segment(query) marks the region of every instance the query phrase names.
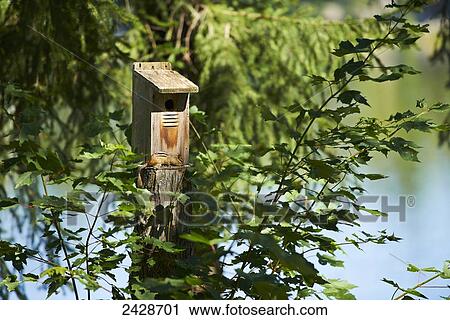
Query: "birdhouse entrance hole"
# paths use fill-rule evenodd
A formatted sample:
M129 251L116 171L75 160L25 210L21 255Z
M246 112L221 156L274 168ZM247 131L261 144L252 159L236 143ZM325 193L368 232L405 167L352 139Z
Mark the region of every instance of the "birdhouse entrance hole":
M170 94L153 93L152 100L154 104L153 107L154 107L153 112L183 112L185 111L188 99L188 94L182 93L168 93Z
M174 111L175 107L174 108L174 103L173 99L167 99L165 102L165 107L166 111Z

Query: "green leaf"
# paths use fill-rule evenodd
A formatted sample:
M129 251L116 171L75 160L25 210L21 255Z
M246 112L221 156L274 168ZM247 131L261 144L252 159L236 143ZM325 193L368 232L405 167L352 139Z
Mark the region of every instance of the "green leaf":
M327 279L328 283L322 285L324 288L323 292L326 296L330 298L334 298L340 300L354 300L357 298L349 291L351 290L358 287L344 280L338 279Z
M7 261L11 261L14 268L19 271L22 271L24 267L27 263L27 258L32 255L36 253L36 252L28 249L24 247L19 244L14 244L7 241L0 240L0 256L3 260Z
M397 283L392 280L384 278L383 277L382 281L389 284L390 285L396 288L400 289L400 287Z
M447 260L444 264L442 272L441 277L445 279L450 279L450 260Z
M206 119L205 112L200 110L199 110L197 106L194 105L189 108L189 115L193 120L206 124Z
M358 207L358 209L362 210L371 214L371 215L378 216L387 216L387 214L378 210L366 208L362 206Z
M61 287L67 284L69 277L56 274L58 275L56 275L52 277L48 277L43 283L48 286L47 293L47 299L55 293L57 293L57 290Z
M260 295L262 299L269 299L286 300L289 298L288 294L280 285L264 281L255 281L253 285L253 288L258 295Z
M429 33L428 26L429 28L429 24L423 24L425 25L417 24L410 24L409 22L405 22L402 27L410 30L416 33Z
M84 125L84 133L89 137L94 137L98 136L103 133L111 130L111 128L109 125L109 119L108 119L104 116L100 116L93 114L88 118L88 120Z
M100 145L90 146L92 145L85 145L82 150L79 157L81 159L101 159L106 155L110 155L116 152L122 153L126 155L130 155L134 154L130 152L126 146L119 144L103 143L105 142L100 141Z
M360 81L370 81L379 82L394 81L399 79L402 78L402 75L398 73L393 73L389 74L383 74L375 78L367 75L362 75L359 77Z
M68 270L67 268L59 266L55 266L43 271L40 275L41 278L47 276L51 277L54 276L64 276Z
M421 269L414 265L410 264L408 264L407 269L407 271L412 272L420 272L421 270Z
M14 275L8 275L10 276L6 276L1 282L0 280L0 287L2 286L6 286L7 290L10 292L14 291L20 284L20 283L21 282L17 281L17 277Z
M370 80L371 81L378 82L393 81L402 78L405 74L412 75L419 74L420 72L412 67L404 64L398 65L379 68L383 73L377 77L373 77L366 75L362 75L358 78L362 81L366 81Z
M356 61L355 62L353 58L347 62L341 67L335 70L334 75L335 80L336 82L344 78L345 78L346 73L352 76L362 74L364 70L365 69L363 69L365 65L363 61Z
M360 53L365 52L370 52L371 48L371 44L373 43L373 40L364 38L357 38L357 46L353 45L350 41L346 40L339 43L339 48L335 50L331 53L339 57L341 57L348 54Z
M156 298L157 294L157 293L149 291L149 290L142 286L138 284L133 284L131 288L131 290L136 298L140 300L153 300Z
M71 273L74 273L76 277L77 280L83 284L84 288L90 290L95 291L101 287L93 275L89 274L87 274L84 270L78 269L79 270L75 270ZM108 270L112 269L110 268L103 268L102 264L101 267L103 271ZM95 272L96 267L91 265L91 270L94 269L93 271Z
M262 116L265 121L276 121L277 119L277 117L273 114L268 106L261 106L261 112Z
M180 237L186 240L193 242L200 243L208 245L212 245L211 244L210 240L202 235L195 232L192 232L188 234L184 234L180 235Z
M410 141L404 139L400 137L394 137L390 139L389 144L391 149L399 153L401 157L405 160L410 161L420 162L417 157L418 151L412 148L417 148L418 146L414 143Z
M5 95L8 95L20 98L22 98L28 101L33 103L37 103L39 100L33 93L32 91L25 90L13 84L7 84L4 90Z
M50 196L43 196L43 197L32 202L32 204L42 209L48 209L58 211L60 212L65 211L86 212L83 203L79 202L71 201L62 197Z
M308 163L310 167L310 174L312 178L319 179L332 179L338 172L337 170L328 164L324 161L316 160L308 160Z
M450 109L450 104L444 103L438 103L434 104L431 108L431 110L436 111L442 112L446 111Z
M434 127L433 123L429 122L429 120L421 119L413 119L415 120L406 121L399 126L403 128L408 132L412 130L416 130L424 132L428 132Z
M271 235L245 232L241 235L246 238L255 245L261 246L262 250L269 252L272 258L277 261L278 260L282 266L288 270L294 270L300 273L304 279L305 283L311 286L315 283L324 283L323 278L319 276L318 272L312 263L307 260L303 255L293 252L288 252L283 249Z
M109 114L109 118L113 120L118 121L122 120L124 112L125 109L120 109L113 112L110 112Z
M382 15L374 15L374 18L379 22L397 22L402 23L406 21L405 18L401 18L396 16L390 15L380 16ZM387 5L384 7L388 8L392 6L391 5Z
M176 248L174 243L166 241L163 241L153 237L147 237L144 239L144 243L155 246L156 247L163 250L164 251L170 253L176 253L184 251L182 250L184 249Z
M241 277L240 286L245 292L251 296L261 297L261 299L288 299L288 291L290 291L289 287L279 281L276 275L271 275L252 272L246 273L240 270L237 270L237 274Z
M349 90L342 92L337 99L341 102L345 104L351 104L352 102L353 101L369 106L369 105L365 97L362 96L360 91L354 90Z
M27 274L23 274L23 280L29 282L37 282L39 280L39 276L31 273L25 273Z
M117 210L109 214L108 215L108 219L122 219L127 220L132 219L135 217L135 213L134 212L119 210Z
M372 180L376 180L385 179L389 177L382 174L366 174L363 176L368 179L374 181Z
M100 186L105 189L109 191L113 191L115 190L121 192L125 191L127 187L126 183L127 179L130 179L130 175L125 172L102 172L95 177L95 182Z
M15 198L0 198L0 210L1 210L14 206L18 204L18 198L14 197Z
M405 292L410 294L411 295L419 297L424 299L428 299L425 295L414 289L409 289L405 290Z
M328 264L334 267L338 267L343 268L344 266L344 261L340 260L338 260L335 256L327 254L323 254L317 253L318 260L320 264L324 265Z
M40 154L37 158L37 162L38 162L43 171L54 172L63 171L64 167L58 154L54 152L50 151L45 151Z
M360 113L360 108L353 104L351 105L350 105L339 107L334 110L328 110L325 114L330 117L338 124L346 117L353 114L357 114Z
M422 72L418 70L417 70L413 67L408 65L402 64L397 65L384 67L381 68L381 70L385 71L389 71L392 73L408 74L411 75L419 74Z
M397 122L404 119L410 118L415 116L416 114L411 111L412 110L408 110L404 112L398 112L394 115L391 115L388 120L389 121L397 121Z
M16 182L15 189L17 189L23 186L27 186L31 184L39 173L28 171L24 173L23 173L18 177Z
M321 76L315 75L311 75L310 78L312 79L311 84L314 85L318 85L324 82L327 82L327 79Z
M79 155L79 158L82 159L90 159L88 160L95 159L99 159L103 158L103 156L107 154L106 150L102 149L99 150L94 152L95 151L85 151Z

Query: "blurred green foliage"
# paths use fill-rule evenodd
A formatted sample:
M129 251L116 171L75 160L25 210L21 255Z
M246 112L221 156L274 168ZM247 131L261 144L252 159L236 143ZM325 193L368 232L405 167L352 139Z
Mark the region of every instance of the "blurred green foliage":
M16 230L8 230L8 234L24 232L27 243L19 244L13 239L0 240L0 295L6 299L13 290L21 298L26 298L23 283L42 280L50 296L69 286L78 298L82 297L81 287L89 293L103 288L114 298L239 298L303 298L310 296L344 299L354 298L351 284L319 274L317 263L340 267L344 264L334 256L346 245L379 244L400 239L384 230L375 235L360 230L348 235L342 244L329 235L340 231L343 225L359 228L358 215L338 204L342 196L354 208L377 216L385 214L357 204L362 181L385 178L382 174L360 172L375 154L396 152L405 160L418 161L418 146L396 134L413 130L425 132L449 130L423 117L432 112L443 112L449 108L444 102L428 106L421 100L407 112L398 113L386 120L362 117L359 110L370 105L363 93L350 87L354 81L394 81L419 72L406 65L385 66L378 56L387 48L409 48L428 28L405 19L412 10L422 10L427 1L412 0L403 5L391 5L392 13L367 20L350 18L342 21L329 21L317 16L320 5L275 0L264 6L258 1L87 1L83 2L47 1L4 1L0 2L0 105L2 186L0 203L14 221ZM135 279L125 288L116 283L115 269L132 274L134 265L122 265L128 256L135 262L148 247L175 255L183 250L161 239L140 237L131 231L133 221L143 210L138 198L146 191L135 189L134 180L140 157L129 150L130 103L130 62L147 60L168 61L201 87L191 112L198 134L192 141L190 180L197 190L227 198L227 204L214 210L222 223L194 229L182 238L197 245L197 256L177 261L171 277ZM88 228L74 229L64 225L67 211L86 217ZM110 213L105 227L96 224L108 203L110 193L119 204ZM29 260L40 262L42 271L38 274L21 272ZM68 188L70 197L52 194L49 185ZM95 213L85 209L96 202ZM153 266L159 262L149 259L146 263ZM231 276L224 272L226 267L234 271ZM348 7L355 5L355 1L346 1ZM317 253L312 259L307 252Z

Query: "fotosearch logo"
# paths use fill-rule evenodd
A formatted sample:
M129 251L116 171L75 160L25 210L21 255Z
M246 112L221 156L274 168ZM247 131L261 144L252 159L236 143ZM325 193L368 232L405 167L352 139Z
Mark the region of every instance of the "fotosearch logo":
M360 222L374 222L381 218L381 221L387 222L389 218L393 213L398 214L398 222L406 222L406 214L407 208L411 208L415 206L415 197L410 195L408 196L398 196L395 203L392 198L386 195L365 195L357 198L357 203L362 206L376 207L378 204L379 208L379 211L385 214L380 217L376 215L370 213L370 211L365 211L366 213L362 210L358 210L358 214Z
M66 212L68 225L77 225L86 220L86 216L91 217L97 216L105 221L117 221L130 225L135 224L144 217L155 225L162 225L167 224L176 219L178 223L188 226L203 226L217 224L240 224L259 223L264 220L270 225L302 219L309 220L315 224L327 223L329 214L333 214L343 220L352 221L356 219L362 223L387 222L391 219L396 219L400 222L405 222L407 218L407 209L415 206L415 197L410 195L402 195L395 197L384 195L362 195L351 201L344 196L338 197L328 200L324 199L318 200L311 198L300 196L293 200L279 200L277 204L271 204L273 195L224 193L214 196L208 193L200 192L191 192L183 194L169 193L159 193L157 199L149 192L145 190L140 193L131 195L127 200L118 199L113 193L86 192L67 195L68 202Z

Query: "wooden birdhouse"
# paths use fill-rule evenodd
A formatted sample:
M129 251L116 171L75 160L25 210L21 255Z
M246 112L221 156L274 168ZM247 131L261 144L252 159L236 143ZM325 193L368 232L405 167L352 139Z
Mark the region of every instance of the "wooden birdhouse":
M183 165L187 164L189 155L189 94L198 92L198 87L189 80L177 72L171 69L171 64L167 62L135 62L133 66L133 96L132 129L132 142L135 152L145 154L146 160L155 155L160 155L178 158Z

